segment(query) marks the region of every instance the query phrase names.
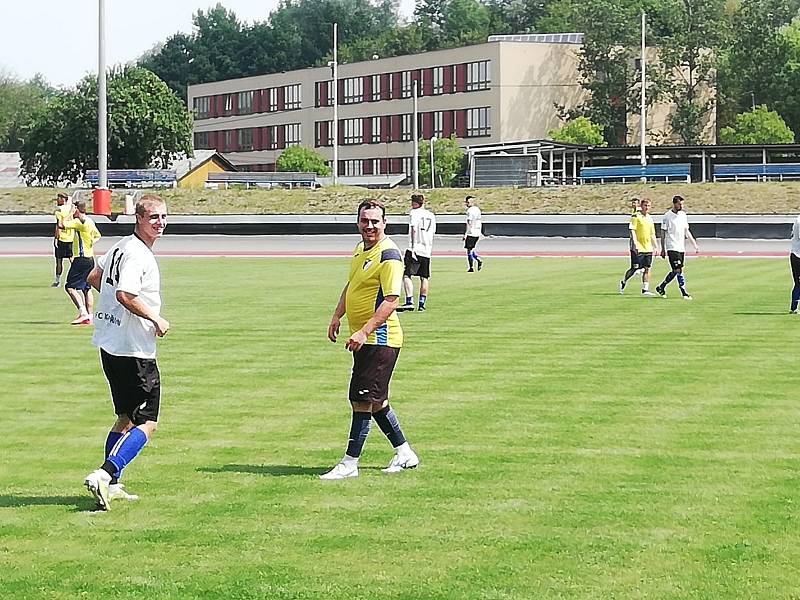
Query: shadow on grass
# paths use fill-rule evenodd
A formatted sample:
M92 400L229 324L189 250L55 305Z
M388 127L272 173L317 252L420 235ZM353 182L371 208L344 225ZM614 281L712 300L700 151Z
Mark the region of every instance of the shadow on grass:
M68 324L68 322L62 321L16 321L17 324L30 325L61 325Z
M785 315L789 315L788 311L741 311L739 312L732 313L736 315L759 316L770 316Z
M319 475L328 471L332 467L329 465L318 467L309 467L294 465L258 465L236 464L230 464L217 467L201 467L197 469L198 472L209 473L224 473L228 472L257 474L276 477ZM359 466L360 470L378 469L380 467L364 467Z
M11 508L33 506L70 506L74 507L76 511L93 511L96 507L95 501L91 498L87 496L27 496L11 494L0 495L0 508Z

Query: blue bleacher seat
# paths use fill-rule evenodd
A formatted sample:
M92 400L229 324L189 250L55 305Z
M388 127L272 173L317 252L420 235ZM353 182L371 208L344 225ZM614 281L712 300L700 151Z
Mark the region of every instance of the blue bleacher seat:
M581 169L580 180L585 183L589 182L594 183L638 181L644 179L648 181L665 181L677 180L691 182L691 165L687 163L679 164L656 164L644 166L638 165L626 165L591 167L585 167Z
M800 163L765 163L744 164L741 163L737 164L720 164L714 166L713 180L718 181L731 180L735 181L742 180L748 180L765 181L773 179L784 180L782 179L800 178Z
M115 169L107 171L108 183L109 187L119 186L128 187L175 187L177 184L177 176L175 170L161 169ZM93 186L99 183L99 170L87 170L84 179L85 183Z

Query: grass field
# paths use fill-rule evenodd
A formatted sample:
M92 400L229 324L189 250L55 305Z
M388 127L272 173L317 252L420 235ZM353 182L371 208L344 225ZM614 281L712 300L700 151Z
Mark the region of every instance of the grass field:
M0 424L0 598L42 598L429 599L800 599L800 413L795 372L800 321L786 314L790 281L787 260L690 260L686 276L695 301L651 299L615 293L625 259L496 259L480 273L468 276L460 259L436 260L428 313L401 315L407 338L393 382L393 405L423 464L415 471L387 477L380 472L392 455L388 443L375 427L363 454L361 477L341 482L321 482L316 477L340 458L349 426L346 390L351 360L344 349L325 340L326 325L346 275L347 260L162 259L165 313L174 328L159 345L164 392L160 431L125 475L128 488L143 498L96 515L81 480L102 461L102 444L113 416L89 331L64 325L74 316L63 291L48 288L51 260L3 260Z

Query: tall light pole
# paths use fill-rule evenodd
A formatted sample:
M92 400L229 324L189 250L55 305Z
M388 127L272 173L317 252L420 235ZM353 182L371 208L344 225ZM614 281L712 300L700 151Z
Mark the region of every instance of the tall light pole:
M99 180L98 184L101 189L108 189L107 165L108 150L107 133L107 103L105 33L105 0L99 0L99 24L98 47L98 158Z
M641 17L641 56L640 60L641 72L641 96L640 119L640 162L643 167L647 166L646 149L646 66L645 57L646 35L646 14L642 10Z
M338 87L338 23L333 23L333 59L331 67L332 71L333 103L333 162L332 179L333 185L337 185L338 181Z
M434 155L434 145L437 139L435 135L430 138L430 159L431 181L431 190L435 189L435 178Z
M419 189L419 153L418 130L418 104L417 97L418 89L416 80L414 80L412 84L413 102L413 117L412 131L413 139L413 189Z

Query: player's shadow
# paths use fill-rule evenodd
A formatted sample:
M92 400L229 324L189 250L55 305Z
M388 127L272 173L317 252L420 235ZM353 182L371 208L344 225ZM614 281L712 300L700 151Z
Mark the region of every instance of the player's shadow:
M94 510L96 506L94 500L87 496L28 496L12 494L0 495L0 508L13 508L33 506L70 506L74 507L75 511L87 511Z
M759 316L773 316L786 315L789 313L786 311L740 311L732 313L736 315Z
M237 464L228 464L217 467L201 467L197 469L198 472L209 473L225 473L229 472L238 473L248 473L276 477L297 476L320 475L331 469L329 465L318 467L310 467L295 465L259 465ZM361 469L369 469L374 467L358 467Z
M31 321L27 321L21 320L23 321L16 321L17 324L30 325L63 325L65 321L49 321L41 320Z

